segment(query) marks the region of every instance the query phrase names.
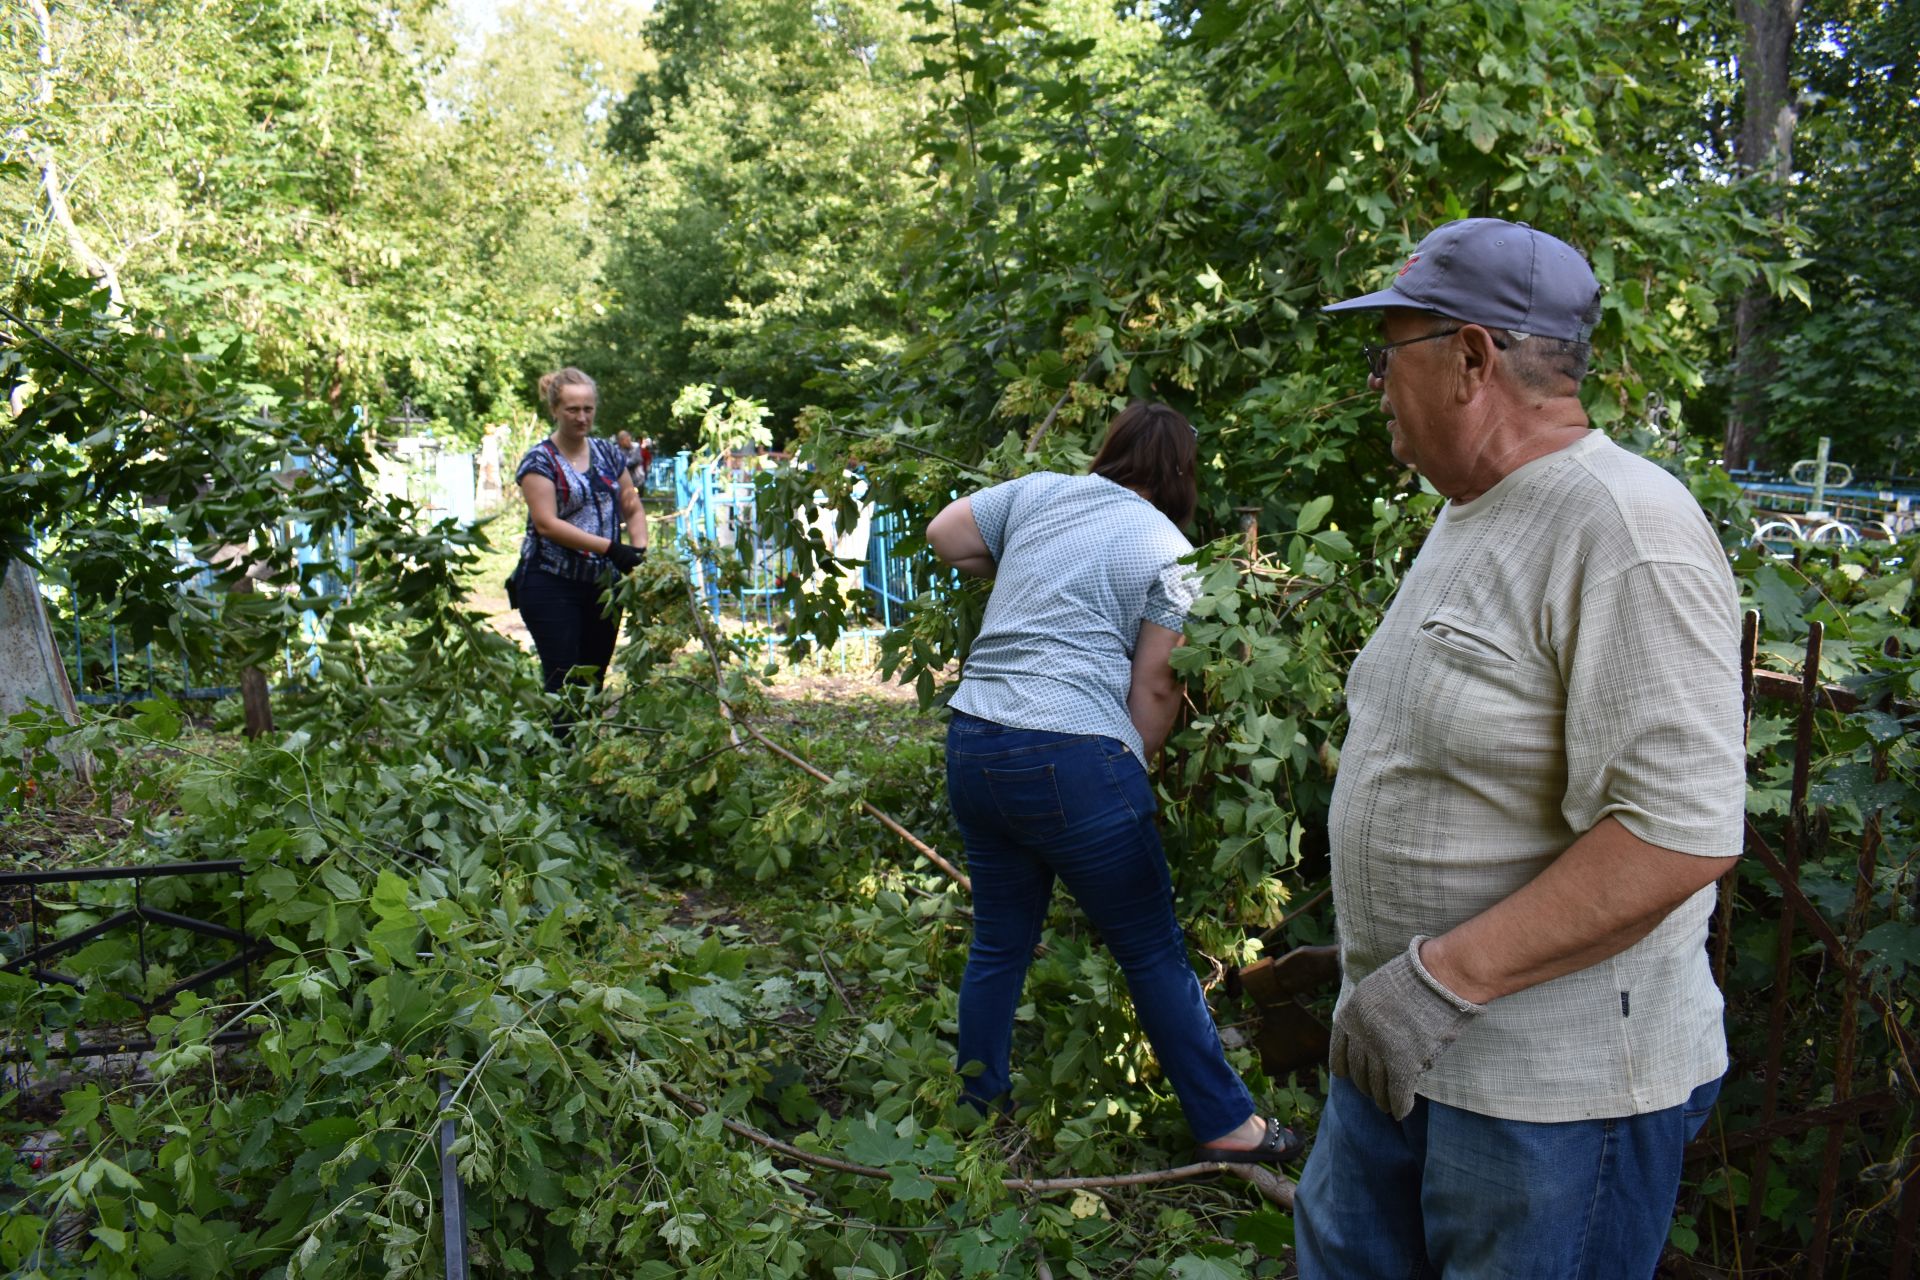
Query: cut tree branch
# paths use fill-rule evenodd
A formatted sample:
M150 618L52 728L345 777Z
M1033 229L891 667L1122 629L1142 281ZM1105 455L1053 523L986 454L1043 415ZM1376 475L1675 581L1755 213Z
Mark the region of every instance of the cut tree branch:
M739 732L742 728L755 742L823 783L833 784L833 777L796 754L766 737L730 704L722 691L723 677L717 652L707 631L698 597L689 576L687 586L693 619L714 670L715 682L714 693L731 742L737 747L743 744ZM906 828L890 815L861 798L859 807L908 844L966 891L971 894L971 879L930 845Z
M1006 1178L1001 1181L1008 1190L1042 1194L1171 1183L1227 1172L1246 1179L1273 1204L1291 1210L1296 1186L1291 1180L1263 1166L1210 1160L1167 1169L1115 1175L1034 1179ZM891 1179L891 1171L810 1152L722 1115L719 1122L730 1132L771 1151L816 1168L859 1176ZM705 1115L711 1108L664 1082L659 1086L667 1096L695 1115ZM937 1185L958 1186L962 1180L952 1175L920 1171L917 1175Z

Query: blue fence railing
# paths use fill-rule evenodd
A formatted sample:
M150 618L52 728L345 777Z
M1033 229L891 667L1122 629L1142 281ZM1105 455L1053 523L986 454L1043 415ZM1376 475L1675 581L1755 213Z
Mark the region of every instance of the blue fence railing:
M676 529L684 546L697 549L690 566L695 586L715 620L731 619L759 629L767 642L774 640L785 622L780 604L786 576L792 572L792 555L773 545L757 506L753 472L706 464L697 465L688 453L655 461L648 477L648 493L666 495L670 483ZM875 626L847 634L874 635L899 625L908 606L952 575L924 549L908 554L899 549L906 536L906 523L896 512L870 511L861 521L867 530L863 555L859 553L857 533L850 554L861 561L860 584L868 593ZM785 522L797 518L789 512L776 517ZM723 569L723 558L735 560Z
M941 579L952 577L952 571L941 568L931 554L924 549L912 554L903 554L897 549L907 529L900 513L876 511L871 521L867 555L861 582L872 596L882 627L889 630L896 625L897 616Z
M790 554L772 544L759 518L751 474L711 464L696 466L684 451L672 459L657 459L648 477L650 491L655 488L655 473L667 462L673 487L676 527L683 544L692 550L690 568L695 588L716 620L731 619L763 629L769 642L782 621L776 602L792 563Z
M642 494L648 497L673 497L677 492L681 477L687 466L687 455L683 453L674 457L655 457L647 469Z
M123 645L118 624L92 614L85 601L64 580L57 548L39 546L35 555L53 571L40 578L41 593L62 634L71 634L72 644L68 674L76 701L94 705L114 705L161 695L183 700L211 700L238 695L237 673L219 669L197 670L188 649L158 649L151 641L131 651ZM295 523L287 528L297 562L304 566L325 566L312 585L313 595L347 596L354 573L355 532L352 526L316 536L305 524ZM291 683L303 672L317 677L325 625L317 610L300 611L298 635L280 654L281 677ZM167 545L186 574L177 589L182 596L209 597L216 589L214 568L196 559L184 539L169 539Z
M1874 487L1854 484L1843 487L1824 488L1818 508L1822 520L1848 526L1853 536L1902 537L1914 531L1920 510L1920 488ZM1774 474L1751 471L1736 471L1729 473L1756 506L1765 511L1802 519L1814 510L1814 491L1810 485L1800 484Z

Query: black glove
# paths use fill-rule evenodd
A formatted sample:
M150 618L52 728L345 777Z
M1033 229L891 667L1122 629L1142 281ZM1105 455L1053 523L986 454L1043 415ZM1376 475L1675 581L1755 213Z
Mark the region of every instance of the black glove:
M610 539L609 546L606 555L618 571L625 573L637 568L645 558L646 550L644 546L636 547L620 543Z

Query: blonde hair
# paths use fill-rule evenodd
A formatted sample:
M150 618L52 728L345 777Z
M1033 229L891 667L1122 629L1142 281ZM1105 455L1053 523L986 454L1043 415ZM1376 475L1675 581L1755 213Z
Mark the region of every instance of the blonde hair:
M541 376L538 383L538 396L550 414L557 411L559 398L563 389L570 386L584 386L593 392L597 403L597 383L587 374L576 367L568 366Z

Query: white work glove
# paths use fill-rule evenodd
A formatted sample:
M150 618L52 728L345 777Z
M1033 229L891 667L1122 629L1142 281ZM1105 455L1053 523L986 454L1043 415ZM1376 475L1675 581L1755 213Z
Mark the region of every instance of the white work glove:
M1458 996L1432 976L1420 961L1419 948L1428 937L1416 934L1406 951L1362 980L1340 1006L1331 1033L1330 1068L1335 1075L1344 1076L1395 1120L1403 1120L1412 1109L1417 1081L1455 1041L1468 1022L1487 1008Z

